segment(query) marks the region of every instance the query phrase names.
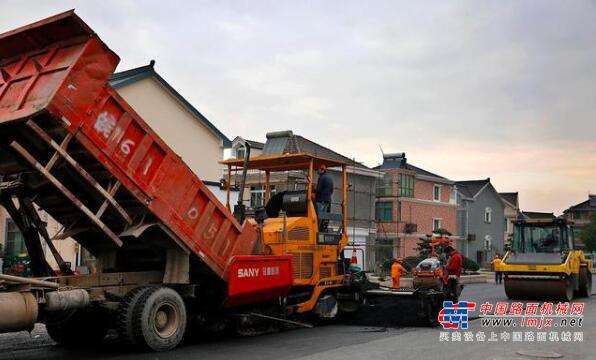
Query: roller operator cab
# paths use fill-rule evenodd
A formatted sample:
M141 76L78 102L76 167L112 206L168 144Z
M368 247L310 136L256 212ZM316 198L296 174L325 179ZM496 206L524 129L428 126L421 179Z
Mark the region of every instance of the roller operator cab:
M255 223L262 252L268 255L290 255L293 260L293 286L287 298L288 313L305 313L313 311L319 316L324 318L335 317L341 309L345 309L350 306L342 306L342 298L346 298L344 282L344 273L347 263L343 258L343 250L348 242L346 231L346 203L347 181L346 165L338 161L302 153L270 156L261 156L243 160L230 160L221 162L228 167L228 195L230 190L233 176L246 170L264 182L263 206L249 209L242 216L246 216ZM314 170L325 164L329 172L335 172L341 175L341 184L335 184L335 192L340 191L340 202L331 204L329 213L317 214L314 196L316 175ZM291 173L298 181L290 185L278 182L271 184L271 178L287 178L282 175ZM240 207L244 210L244 205L239 200Z
M592 261L586 258L582 250L576 248L572 224L562 219L550 219L546 220L519 220L515 222L512 248L504 257L500 267L504 274L506 295L510 298L547 300L552 299L571 301L574 296L587 296L591 295L592 275Z

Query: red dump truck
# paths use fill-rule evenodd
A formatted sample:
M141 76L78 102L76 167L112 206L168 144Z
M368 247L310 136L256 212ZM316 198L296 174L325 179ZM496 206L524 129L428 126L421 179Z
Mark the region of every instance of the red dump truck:
M431 289L384 289L367 281L365 273L350 273L349 261L342 256L347 242L347 165L340 161L305 153L251 157L248 142L245 160L226 160L229 198L231 173L241 173L241 194L248 170L265 172L265 205L249 217L241 201L234 208L221 204L202 182L107 82L120 60L72 10L0 35L0 201L22 233L34 278L0 275L0 333L32 329L36 322L45 323L48 333L57 343L82 345L102 341L109 329L116 329L121 338L139 347L158 351L171 349L179 344L191 323L202 330L218 330L231 327L242 335L266 332L303 315L332 319L342 314L363 324L398 323L409 316L427 323L434 323L445 294ZM312 202L314 171L323 165L341 173L341 210L318 214ZM53 239L73 238L96 258L96 273L75 276L54 246ZM272 172L298 171L304 175L304 188L272 193L268 178ZM62 225L60 233L50 236L37 211L42 210ZM49 267L43 248L49 250L60 269Z
M29 279L0 275L0 332L31 330L35 322L44 322L51 337L58 342L66 344L88 343L102 339L110 328L117 328L121 336L138 345L155 350L168 350L181 342L190 313L207 326L216 326L229 308L254 310L257 304L278 305L293 284L291 256L261 255L256 228L250 221L239 221L107 82L120 60L72 10L0 35L0 201L22 232L35 278ZM38 215L38 208L48 213L64 227L54 238L73 238L97 258L97 273L75 276L56 250L43 222ZM56 271L48 265L43 252L44 241L61 269ZM254 269L269 268L267 274Z

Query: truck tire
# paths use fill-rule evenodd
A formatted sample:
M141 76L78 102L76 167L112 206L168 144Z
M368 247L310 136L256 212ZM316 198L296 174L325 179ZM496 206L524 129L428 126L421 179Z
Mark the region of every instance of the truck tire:
M51 318L46 321L46 329L50 337L56 342L61 345L68 346L86 346L98 344L105 338L109 329L109 315L106 310L97 308L95 309L88 309L76 310L68 314L62 315L56 318Z
M149 349L155 351L165 351L175 348L182 340L185 333L187 321L186 308L183 299L175 290L165 287L152 287L143 291L134 307L131 320L133 333L132 342L139 347L143 349Z
M129 291L121 301L118 308L116 322L119 335L122 340L130 344L134 344L133 314L135 308L143 294L151 288L149 287L139 287Z

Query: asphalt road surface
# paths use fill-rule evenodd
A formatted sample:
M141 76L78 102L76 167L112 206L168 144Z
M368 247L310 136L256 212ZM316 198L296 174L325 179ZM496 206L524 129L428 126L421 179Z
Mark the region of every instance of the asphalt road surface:
M441 333L451 333L441 328L415 328L411 327L397 328L364 327L341 325L329 325L306 329L287 330L279 333L252 337L242 337L194 339L172 351L163 353L139 353L112 341L95 348L79 349L70 349L57 346L49 339L42 326L38 326L31 335L25 332L0 335L0 359L78 359L82 358L99 359L238 359L246 360L324 359L434 359L540 359L540 357L529 357L521 354L531 351L541 351L543 355L561 354L566 359L596 359L596 295L588 299L578 299L586 302L582 327L565 329L573 333L582 331L583 341L547 341L543 342L531 341L471 341L441 341ZM479 303L503 301L507 300L502 286L490 284L475 284L466 286L461 298ZM473 320L466 331L478 336L477 332L484 332L488 336L492 330L497 333L515 331L510 329L483 327L480 320Z

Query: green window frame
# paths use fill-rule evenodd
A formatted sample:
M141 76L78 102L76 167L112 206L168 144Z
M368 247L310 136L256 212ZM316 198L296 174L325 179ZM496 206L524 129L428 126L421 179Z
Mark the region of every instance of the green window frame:
M402 197L410 197L410 198L414 197L414 175L400 174L399 177L399 188L398 186L399 192L399 196Z
M391 201L378 201L376 204L375 213L375 217L376 221L385 222L389 222L393 221L393 202Z

